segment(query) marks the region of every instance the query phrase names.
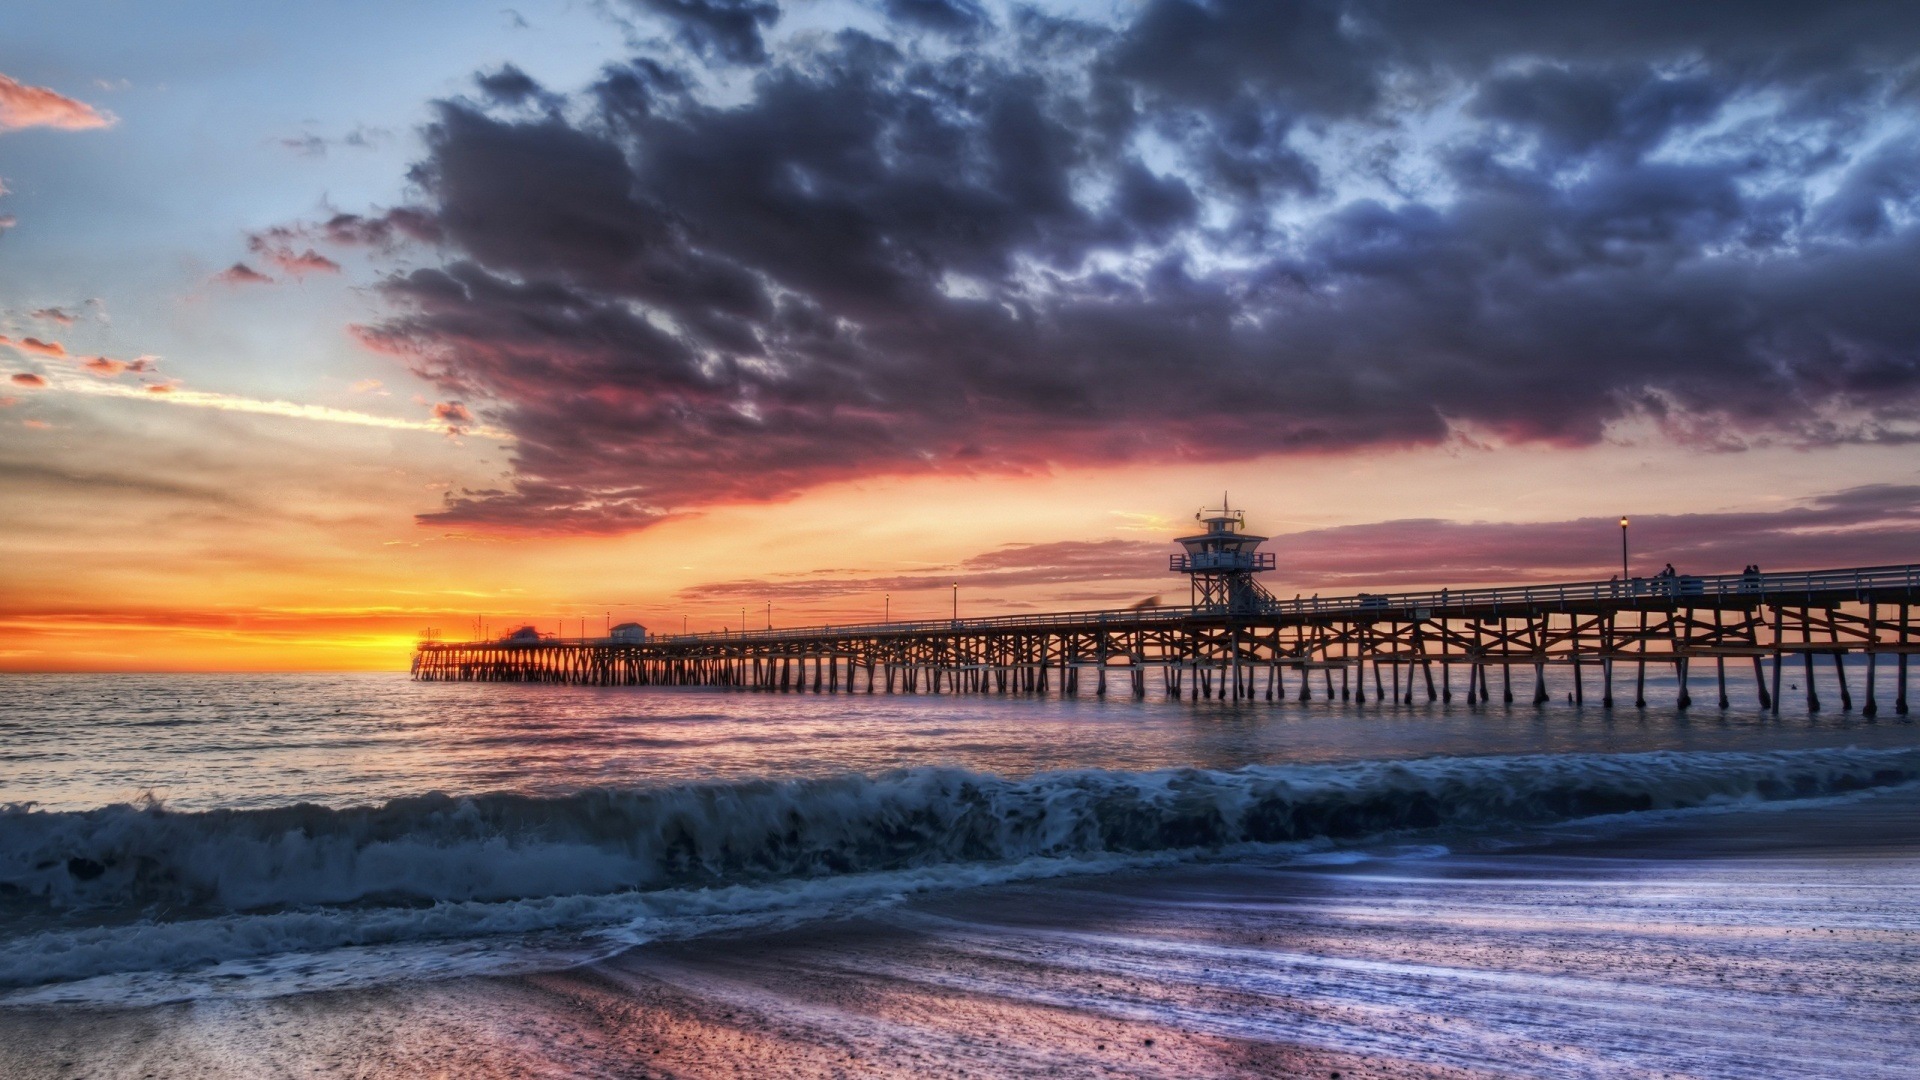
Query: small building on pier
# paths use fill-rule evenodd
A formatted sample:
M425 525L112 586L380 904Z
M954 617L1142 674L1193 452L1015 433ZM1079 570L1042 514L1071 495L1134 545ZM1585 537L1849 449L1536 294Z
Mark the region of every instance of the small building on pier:
M610 631L610 639L616 643L643 643L648 640L647 630L643 625L636 622L626 622L612 627Z
M1239 615L1251 615L1264 611L1274 600L1252 575L1275 568L1274 554L1257 550L1267 538L1245 532L1244 511L1230 510L1224 493L1221 508L1196 511L1195 518L1207 527L1205 533L1177 538L1186 553L1170 556L1169 570L1188 574L1192 583L1192 607Z

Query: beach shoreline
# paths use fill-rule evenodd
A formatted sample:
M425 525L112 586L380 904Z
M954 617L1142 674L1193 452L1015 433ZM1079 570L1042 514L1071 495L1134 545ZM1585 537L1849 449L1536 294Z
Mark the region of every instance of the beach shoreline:
M393 984L369 989L112 1009L69 1006L0 1009L0 1074L16 1077L317 1076L1008 1076L1012 1075L1426 1077L1635 1074L1664 1065L1691 1076L1762 1076L1822 1054L1835 1074L1893 1077L1920 1042L1913 955L1920 954L1920 792L1906 786L1878 794L1640 820L1628 815L1439 844L1376 844L1315 859L1234 859L924 895L878 913L765 931L647 944L569 971Z

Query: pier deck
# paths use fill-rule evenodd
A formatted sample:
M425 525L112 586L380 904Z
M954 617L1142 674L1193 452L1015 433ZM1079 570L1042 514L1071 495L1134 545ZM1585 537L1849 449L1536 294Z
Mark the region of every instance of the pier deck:
M1453 700L1455 668L1462 669L1466 701L1515 700L1516 666L1534 702L1547 700L1546 667L1573 667L1572 694L1584 701L1583 667L1597 668L1603 706L1613 706L1616 665L1634 666L1634 704L1645 704L1646 666L1668 664L1678 677L1678 705L1689 707L1694 662L1711 662L1720 704L1726 706L1727 661L1750 660L1761 706L1779 710L1782 670L1798 659L1810 711L1822 708L1812 676L1817 656L1831 655L1845 710L1854 706L1843 659L1852 652L1868 658L1863 715L1879 712L1874 672L1883 657L1897 668L1895 712L1907 714L1908 657L1920 649L1920 628L1910 616L1920 597L1920 564L1783 573L1688 576L1268 601L1253 612L1198 606L806 627L669 636L638 642L596 638L419 643L412 661L415 679L615 685L691 685L834 693L1080 693L1086 676L1099 696L1117 681L1124 692L1143 697L1154 671L1170 697L1369 700L1369 666L1373 701ZM1489 672L1497 670L1500 691L1490 690Z

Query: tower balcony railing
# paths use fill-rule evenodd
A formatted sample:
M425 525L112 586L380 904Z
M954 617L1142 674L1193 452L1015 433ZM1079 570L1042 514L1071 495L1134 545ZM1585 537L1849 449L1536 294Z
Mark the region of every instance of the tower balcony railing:
M1274 552L1209 552L1174 554L1169 556L1169 570L1175 572L1247 572L1271 570L1276 566Z

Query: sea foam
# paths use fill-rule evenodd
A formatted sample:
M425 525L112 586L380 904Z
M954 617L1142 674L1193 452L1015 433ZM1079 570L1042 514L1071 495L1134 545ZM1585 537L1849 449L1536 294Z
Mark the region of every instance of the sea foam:
M0 939L0 986L20 987L116 972L171 970L291 952L506 934L629 930L644 938L649 920L731 916L867 900L907 891L1102 868L1251 844L1342 841L1402 830L1494 828L1590 817L1826 796L1920 779L1920 751L1842 749L1739 753L1663 752L1629 754L1438 758L1406 761L1141 772L1063 771L1013 779L949 768L917 768L877 776L594 789L563 796L427 794L354 809L315 806L177 813L158 805L119 805L78 812L0 810L0 907L34 930Z

